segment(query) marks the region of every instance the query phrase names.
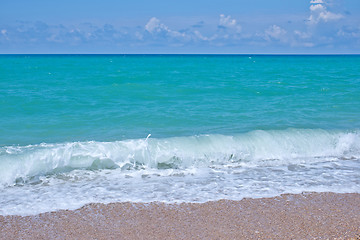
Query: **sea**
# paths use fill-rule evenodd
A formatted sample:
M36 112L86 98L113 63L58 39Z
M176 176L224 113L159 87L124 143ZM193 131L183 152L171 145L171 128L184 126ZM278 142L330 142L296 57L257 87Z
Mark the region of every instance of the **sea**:
M90 203L133 202L160 202L171 203L215 201L221 199L240 200L244 198L271 197L286 193L321 192L360 193L360 55L0 55L0 215L31 215L63 209L76 209Z

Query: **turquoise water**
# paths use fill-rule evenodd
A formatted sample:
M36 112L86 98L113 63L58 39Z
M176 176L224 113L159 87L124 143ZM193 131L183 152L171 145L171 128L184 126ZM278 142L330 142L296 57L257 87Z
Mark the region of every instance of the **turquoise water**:
M0 56L0 124L1 128L0 145L23 145L47 142L84 141L88 140L107 141L146 137L150 133L155 137L190 136L200 134L224 134L231 135L259 129L266 130L293 128L350 129L359 129L360 122L360 56L155 56L106 56L41 55L19 56Z
M360 55L342 56L209 55L0 55L0 189L0 214L31 214L59 209L74 208L90 202L134 201L197 202L226 198L231 199L271 196L287 192L315 191L360 192Z

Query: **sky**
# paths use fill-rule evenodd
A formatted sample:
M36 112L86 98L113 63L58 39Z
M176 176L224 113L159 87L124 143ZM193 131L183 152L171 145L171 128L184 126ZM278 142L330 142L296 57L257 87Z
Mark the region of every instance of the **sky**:
M60 53L111 53L118 54L147 53L159 54L184 53L263 54L325 54L360 53L360 0L205 0L86 0L0 0L0 54L37 53L43 54Z

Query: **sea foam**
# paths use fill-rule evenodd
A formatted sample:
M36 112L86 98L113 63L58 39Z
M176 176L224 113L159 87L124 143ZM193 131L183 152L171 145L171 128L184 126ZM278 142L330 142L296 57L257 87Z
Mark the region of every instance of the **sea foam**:
M93 141L64 143L56 144L44 143L36 145L20 146L7 146L0 148L0 183L3 187L28 182L37 181L38 177L72 171L77 169L93 171L99 169L114 169L119 168L124 171L129 170L152 169L186 169L192 167L209 167L213 165L240 164L254 165L269 164L270 160L275 160L289 164L295 164L300 161L315 162L322 158L330 158L343 159L360 158L360 134L356 131L348 132L302 129L263 131L259 130L233 136L217 135L208 135L166 138L162 139L150 138L127 140L111 142L97 142Z
M110 142L76 142L56 144L45 143L36 145L20 146L8 146L0 148L0 215L29 215L62 209L76 209L88 203L133 202L202 202L223 199L239 200L245 197L270 197L285 193L300 193L304 191L360 192L360 135L358 131L333 131L302 129L287 129L289 130L257 131L231 136L219 135L208 135L166 138L161 139L151 138L136 139Z

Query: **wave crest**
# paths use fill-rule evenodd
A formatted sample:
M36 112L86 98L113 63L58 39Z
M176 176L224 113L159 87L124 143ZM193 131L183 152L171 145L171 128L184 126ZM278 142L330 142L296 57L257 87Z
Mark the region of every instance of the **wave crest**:
M32 181L36 182L36 176L40 176L59 173L79 169L91 170L120 168L125 171L148 168L163 169L173 168L178 169L185 169L191 167L209 167L215 165L225 165L231 163L244 163L257 165L274 159L280 160L273 164L284 162L290 164L295 161L316 161L316 159L330 157L338 159L359 158L360 154L360 134L356 131L334 131L303 129L289 129L285 130L275 130L265 131L259 130L233 136L217 135L208 135L166 138L160 139L152 138L127 140L111 142L76 142L52 144L44 143L36 145L22 146L6 146L0 148L0 185L7 186L16 184L20 182Z

